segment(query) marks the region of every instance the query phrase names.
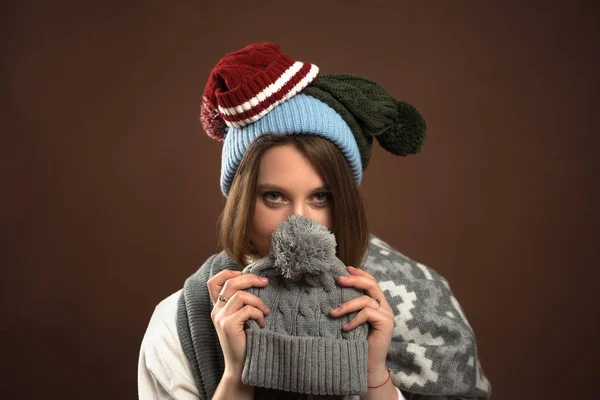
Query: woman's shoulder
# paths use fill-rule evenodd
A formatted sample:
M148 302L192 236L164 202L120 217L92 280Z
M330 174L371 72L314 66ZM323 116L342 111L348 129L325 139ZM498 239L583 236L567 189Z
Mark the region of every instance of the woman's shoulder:
M158 351L167 352L177 356L181 353L182 355L181 347L177 330L176 320L179 298L183 289L180 289L159 302L155 307L149 322L143 341L144 350L154 353Z
M437 323L445 321L446 326L461 322L468 326L468 321L449 284L446 279L433 269L404 255L385 242L374 235L370 235L368 253L364 260L362 268L376 279L386 295L387 300L394 309L401 309L403 304L410 304L412 316L419 314L421 320L431 320Z
M155 318L160 321L164 321L165 325L169 327L175 326L175 319L178 303L178 301L182 291L182 289L180 289L175 292L162 300L155 306L154 312L152 318Z
M370 234L368 250L363 260L363 268L371 274L392 279L401 279L439 281L447 284L446 279L442 276L434 269L405 255L393 247L389 244L373 234Z
M181 346L177 329L176 322L178 303L182 290L178 290L161 301L156 305L142 341L138 365L138 387L140 398L193 398L198 395L193 376L187 359Z

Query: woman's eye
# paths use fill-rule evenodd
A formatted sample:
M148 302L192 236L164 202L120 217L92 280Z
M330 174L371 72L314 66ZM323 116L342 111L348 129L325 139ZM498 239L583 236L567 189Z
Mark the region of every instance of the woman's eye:
M263 192L263 197L266 201L274 203L282 201L282 196L280 193L276 192L265 192L264 194Z
M321 204L328 203L330 199L331 196L330 193L325 192L321 192L314 195L313 194L313 199L316 203Z

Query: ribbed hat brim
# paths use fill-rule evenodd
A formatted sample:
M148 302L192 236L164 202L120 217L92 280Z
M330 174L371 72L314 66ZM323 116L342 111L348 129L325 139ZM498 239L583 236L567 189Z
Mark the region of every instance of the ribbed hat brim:
M242 378L245 384L270 389L317 395L359 395L367 391L367 375L366 362L368 355L368 344L365 339L357 340L336 339L315 337L301 337L284 335L264 330L247 329L246 333L247 339L247 353Z
M254 140L267 133L271 133L287 135L306 135L317 136L327 139L338 147L346 159L359 186L362 179L362 169L360 152L358 146L348 125L339 114L327 104L316 98L301 93L280 104L259 120L241 128L230 128L224 141L222 152L220 185L223 194L227 196L235 174L247 149Z

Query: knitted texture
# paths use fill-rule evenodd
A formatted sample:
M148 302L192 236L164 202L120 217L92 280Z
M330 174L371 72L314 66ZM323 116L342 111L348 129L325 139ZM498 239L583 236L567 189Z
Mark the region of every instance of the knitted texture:
M331 106L344 120L350 128L359 148L361 156L363 171L367 168L371 154L372 144L372 139L376 138L382 147L393 154L403 156L420 152L425 136L426 124L420 113L411 105L403 101L398 101L377 83L369 79L349 74L331 74L320 76L305 89L303 93L319 99Z
M318 75L318 66L294 60L281 52L280 47L274 43L262 43L247 46L222 58L212 70L205 88L201 108L201 121L207 135L221 142L226 134L226 127L240 128L261 118L280 103L292 97L312 81Z
M394 154L404 156L420 152L425 136L426 124L420 113L411 105L403 101L397 101L376 82L359 76L346 74L331 74L317 77L319 69L315 65L294 60L282 52L275 42L249 45L222 58L212 70L204 90L200 118L204 129L211 138L225 142L222 150L221 191L226 197L242 158L250 144L265 133L317 135L329 140L341 150L349 164L359 186L362 180L362 173L367 168L371 155L373 138L377 139L382 147ZM301 95L308 95L312 102Z
M328 140L337 146L343 154L351 169L357 184L360 185L362 178L362 169L359 149L346 122L328 105L314 97L298 94L274 109L258 121L241 128L230 128L223 145L221 161L221 171L220 184L222 193L227 196L240 163L249 145L257 138L266 133L275 133L287 135L296 135L300 134L320 136Z
M177 320L177 328L182 348L188 359L202 360L202 363L192 362L190 364L201 399L211 399L220 381L224 368L224 361L218 337L210 318L210 314L212 310L212 303L205 300L210 298L206 282L213 274L224 269L238 270L237 265L223 253L212 256L206 261L206 265L218 265L218 271L214 271L210 268L201 269L195 279L187 279L184 285L184 289L178 301ZM205 320L208 314L209 320Z
M271 311L265 318L265 327L261 329L255 320L247 320L247 352L242 378L243 382L252 386L284 391L317 395L337 395L360 394L366 392L367 386L368 325L364 324L347 333L341 328L357 314L351 313L340 318L331 317L328 311L363 294L360 290L338 286L335 279L341 275L349 275L343 262L336 257L336 243L334 235L317 222L302 216L294 216L278 226L272 236L270 254L245 268L242 274L254 274L269 278L269 284L263 288L251 288L246 291L260 298Z
M407 399L430 400L442 395L449 398L486 399L491 396L491 386L478 359L475 336L464 314L447 281L434 270L403 255L375 236L371 236L367 255L363 261L361 268L373 276L377 281L394 313L394 331L386 362L394 385L401 389ZM222 252L207 261L200 269L186 280L179 304L177 323L178 333L181 343L191 343L183 348L193 371L198 370L201 377L211 378L202 380L195 376L201 400L211 399L224 369L217 361L222 356L210 314L212 304L206 288L206 280L224 269L234 269L232 261ZM292 398L288 392L283 392L281 398ZM255 399L261 399L260 391L255 390Z

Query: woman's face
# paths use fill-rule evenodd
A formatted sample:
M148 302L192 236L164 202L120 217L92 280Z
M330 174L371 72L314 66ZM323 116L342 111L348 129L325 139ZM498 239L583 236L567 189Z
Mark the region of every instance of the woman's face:
M293 215L301 215L317 221L331 230L333 225L332 208L332 198L326 183L317 171L303 155L292 145L275 146L266 151L261 159L257 181L257 195L250 239L261 257L267 255L270 245L271 235L278 225Z

